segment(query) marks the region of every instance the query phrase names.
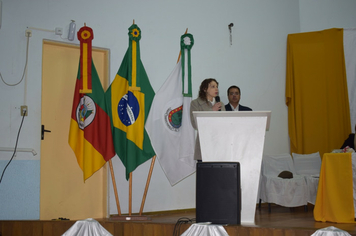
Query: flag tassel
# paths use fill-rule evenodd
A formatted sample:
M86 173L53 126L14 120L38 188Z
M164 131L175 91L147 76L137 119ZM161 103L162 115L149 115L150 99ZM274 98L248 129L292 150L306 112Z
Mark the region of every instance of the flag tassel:
M117 207L118 215L121 216L121 212L119 200L118 195L116 184L114 173L112 162L111 158L109 161L109 163L110 169L112 181L116 202Z
M149 173L147 179L146 185L143 196L140 210L139 214L141 217L143 210L144 206L147 194L147 193L149 186L152 174L155 161L156 157L156 154L152 159L150 168Z

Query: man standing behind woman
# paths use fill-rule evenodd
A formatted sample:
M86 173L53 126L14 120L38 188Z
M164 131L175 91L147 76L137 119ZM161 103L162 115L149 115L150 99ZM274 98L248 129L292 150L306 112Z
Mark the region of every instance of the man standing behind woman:
M196 99L191 102L190 113L191 122L193 127L197 130L197 126L194 119L193 112L194 111L225 111L225 107L223 103L221 102L217 102L215 98L219 95L218 84L216 80L212 78L208 78L208 79L203 80L200 86L198 98ZM199 134L198 133L196 140L194 158L196 160L201 160L201 154L199 138Z
M252 109L248 107L240 105L239 103L241 96L240 88L234 85L228 88L227 92L229 103L230 104L225 105L226 112L227 111L252 111Z

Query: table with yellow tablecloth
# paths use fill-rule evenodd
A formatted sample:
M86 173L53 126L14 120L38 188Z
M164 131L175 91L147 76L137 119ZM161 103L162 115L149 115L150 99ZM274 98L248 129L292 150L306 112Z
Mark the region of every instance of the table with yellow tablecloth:
M353 178L352 157L351 153L325 153L322 158L318 189L314 210L314 217L315 221L345 223L355 223L354 199L353 194Z

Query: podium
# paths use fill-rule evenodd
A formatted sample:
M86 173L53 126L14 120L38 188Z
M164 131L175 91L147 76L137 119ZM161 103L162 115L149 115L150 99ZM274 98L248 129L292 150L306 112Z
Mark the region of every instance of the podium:
M246 224L253 224L255 219L255 214L261 166L265 136L265 131L269 129L271 113L271 111L196 111L192 112L198 128L202 157L202 162L237 162L240 164L241 198L241 223Z

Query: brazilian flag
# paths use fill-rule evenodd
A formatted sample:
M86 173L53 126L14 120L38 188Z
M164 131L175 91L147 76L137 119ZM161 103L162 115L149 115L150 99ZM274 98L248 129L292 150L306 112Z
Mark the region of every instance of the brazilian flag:
M131 172L135 170L138 166L154 156L155 154L148 135L145 129L145 123L155 94L150 83L140 58L140 52L139 41L141 38L141 32L139 27L135 23L129 29L129 46L114 80L105 94L106 103L108 108L108 114L111 119L111 124L115 151L126 168L126 178L128 179Z

